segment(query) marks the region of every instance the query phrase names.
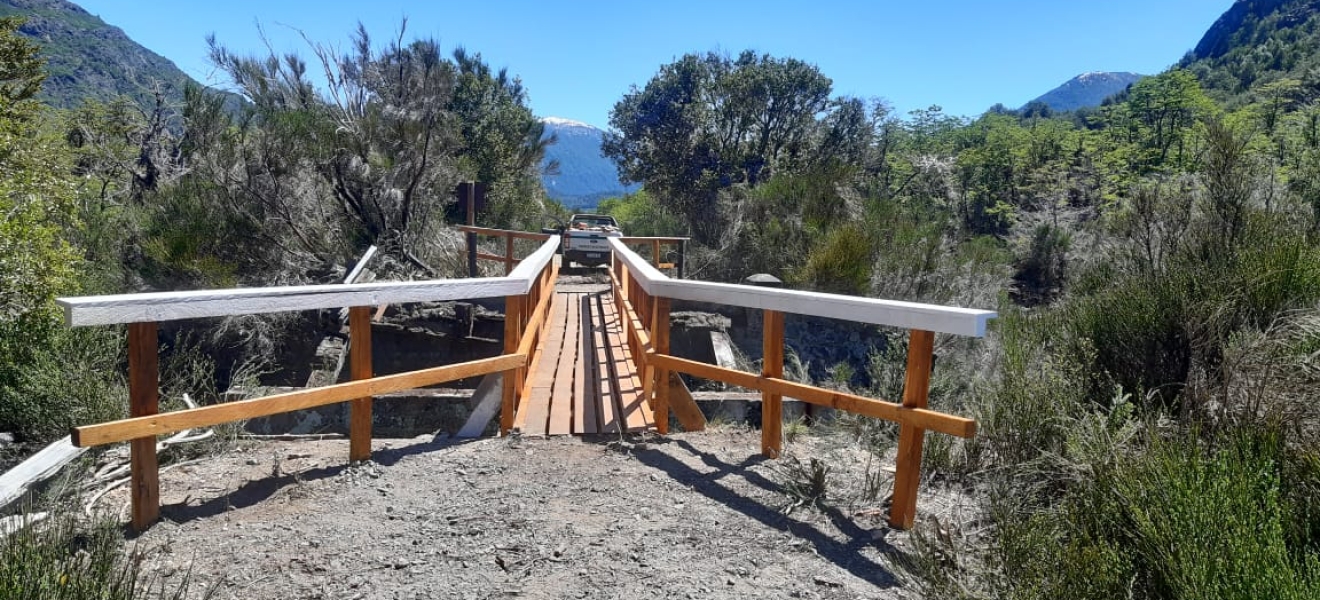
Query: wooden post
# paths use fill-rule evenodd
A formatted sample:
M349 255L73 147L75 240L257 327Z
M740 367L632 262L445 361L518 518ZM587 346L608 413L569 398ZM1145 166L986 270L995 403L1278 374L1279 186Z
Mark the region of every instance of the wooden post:
M467 226L475 226L476 198L476 182L467 182L466 214Z
M670 299L666 297L655 297L651 304L653 308L652 313L652 343L657 354L665 355L669 354L670 338L669 316L670 310ZM669 379L669 370L662 368L654 368L655 396L653 401L654 421L658 434L665 435L669 430L669 411L668 400L670 384Z
M676 268L676 279L684 279L685 273L685 259L687 240L683 239L678 242L678 254Z
M921 472L922 452L925 430L908 424L903 424L900 429L899 444L896 460L896 472L889 524L899 529L910 529L914 524L917 495ZM910 334L903 400L904 408L927 408L928 395L933 355L934 334L930 331L912 330Z
M661 257L660 244L660 240L656 239L652 239L652 250L654 266L659 269L662 262Z
M763 362L762 375L766 377L783 378L784 344L784 312L767 310L764 313L763 342ZM778 458L782 450L782 396L762 391L762 453L767 458Z
M371 307L351 307L349 311L350 343L350 374L353 381L373 378L372 342L371 337ZM371 455L373 397L369 396L350 401L350 461L359 461L368 460Z
M469 276L474 278L478 276L477 258L478 250L477 234L473 232L466 232L468 270Z
M158 356L157 325L154 321L128 324L130 413L132 417L158 414ZM131 440L130 444L132 520L132 528L138 532L144 531L159 518L159 477L155 435Z
M525 365L522 369L505 372L503 379L503 385L500 421L500 429L501 435L507 435L513 427L515 414L518 407L517 391L522 385L519 374L525 370ZM520 342L521 327L521 316L523 300L523 296L507 296L506 300L504 330L504 354L510 354L517 353Z
M514 244L515 238L511 235L507 235L506 240L505 267L505 276L511 273L515 265L514 250Z

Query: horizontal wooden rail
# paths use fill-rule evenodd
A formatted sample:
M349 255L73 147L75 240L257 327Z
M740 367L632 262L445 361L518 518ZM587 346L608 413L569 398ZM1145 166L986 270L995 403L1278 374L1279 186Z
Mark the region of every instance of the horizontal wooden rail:
M512 237L518 239L525 239L541 241L554 237L553 234L486 228L471 226L459 226L455 228L462 232L495 237Z
M658 241L663 245L673 245L687 242L691 238L683 237L633 237L626 236L617 238L627 244L635 244L650 243L654 241Z
M949 415L926 409L908 409L898 404L816 387L780 379L739 371L666 355L652 354L649 360L668 369L747 388L794 398L808 403L830 407L858 414L912 425L920 428L965 438L975 437L976 422L971 419Z
M804 291L769 288L745 285L670 279L617 239L610 239L615 258L622 261L640 286L650 295L674 299L696 301L869 323L879 325L980 337L985 335L987 322L998 315L993 311Z
M927 409L935 332L984 337L988 321L997 315L992 311L753 286L670 279L629 247L623 239L609 239L613 257L612 281L616 294L621 294L625 329L632 329L637 348L646 348L641 341L650 333L653 348L640 350L647 373L644 394L654 389L657 427L667 419L666 400L672 397L668 373L679 372L762 391L762 454L771 458L780 456L782 436L781 400L784 396L861 415L894 421L901 424L889 523L905 530L914 524L924 436L928 430L970 439L976 433L976 421ZM908 357L902 405L784 380L782 372L785 312L909 329ZM666 350L670 302L674 299L696 301L763 310L763 367L759 375L674 357ZM651 241L651 255L659 259L659 242Z
M167 434L188 429L212 426L235 421L282 413L447 382L470 377L515 369L525 365L526 355L514 354L399 374L378 377L300 391L173 412L139 417L74 428L71 435L73 445L80 447L95 446L144 437Z

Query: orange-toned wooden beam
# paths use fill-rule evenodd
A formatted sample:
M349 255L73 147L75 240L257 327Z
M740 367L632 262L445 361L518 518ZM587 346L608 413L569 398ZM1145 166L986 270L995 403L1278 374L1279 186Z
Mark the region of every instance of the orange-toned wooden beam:
M75 428L71 434L73 445L83 447L100 445L151 436L162 435L193 428L206 427L246 419L288 412L398 391L422 387L495 372L507 371L525 365L525 355L513 354L410 372L285 393L271 396L161 414L144 416Z
M921 473L922 452L925 434L925 429L919 423L903 422L900 428L899 444L896 459L896 470L889 522L892 526L909 530L914 523L917 495ZM934 335L931 331L911 330L909 340L904 389L903 408L921 410L927 408L929 387L933 358L933 345Z
M909 408L898 404L816 387L784 380L771 378L666 355L652 354L647 360L664 368L708 379L716 380L751 389L770 391L806 402L900 423L908 423L924 429L965 438L974 437L976 430L976 421L969 419L920 408Z
M504 352L522 357L523 362L515 367L514 371L504 374L503 383L500 422L500 435L507 435L512 428L518 405L519 392L524 380L519 374L525 371L527 354L516 353L521 341L521 314L524 301L524 296L507 296L506 300L504 330Z
M157 326L155 322L131 323L128 327L128 345L130 404L130 416L150 420L158 411L158 355ZM159 474L155 439L153 435L145 432L117 439L130 441L132 524L134 530L142 532L159 518ZM76 430L73 439L74 445L81 446Z
M654 379L654 398L651 405L654 410L654 423L657 433L663 435L668 434L670 413L669 406L669 370L662 365L652 363L647 360L646 365L647 376ZM653 342L656 353L668 354L670 344L670 298L659 297L654 299L652 306L652 322Z
M371 307L351 307L349 313L350 341L350 373L352 381L370 380L374 375L372 358L371 319ZM352 400L350 406L350 444L349 457L350 461L360 461L369 459L371 454L372 422L372 397L368 396Z
M772 379L783 379L784 345L784 312L766 310L764 314L763 327L763 359L762 376ZM762 389L762 454L768 458L778 458L782 450L782 396L772 391Z

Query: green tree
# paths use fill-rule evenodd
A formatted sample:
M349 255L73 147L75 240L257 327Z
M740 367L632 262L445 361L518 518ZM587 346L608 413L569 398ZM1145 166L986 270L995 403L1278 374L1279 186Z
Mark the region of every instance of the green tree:
M615 162L624 181L642 182L674 212L684 216L699 242L713 244L722 228L717 207L718 191L739 184L752 186L806 162L820 147L820 119L830 106L831 81L815 67L795 59L780 59L747 51L734 58L713 53L687 55L664 67L641 89L634 88L612 108L610 123L614 131L607 135L601 152Z
M211 56L251 103L237 119L215 109L215 101L199 96L190 100L186 148L194 148L195 172L215 188L210 192L229 209L231 220L252 224L290 262L305 266L342 261L371 243L422 272L434 272L427 257L457 182L477 178L490 183L495 225L511 226L520 216L539 215L542 192L536 170L544 151L541 126L532 116L522 84L502 71L493 74L477 55L459 49L450 61L433 38L404 42L404 27L396 38L378 48L360 25L344 55L323 44L312 46L329 83L326 91L317 90L307 75L307 63L297 56L239 57L212 40Z

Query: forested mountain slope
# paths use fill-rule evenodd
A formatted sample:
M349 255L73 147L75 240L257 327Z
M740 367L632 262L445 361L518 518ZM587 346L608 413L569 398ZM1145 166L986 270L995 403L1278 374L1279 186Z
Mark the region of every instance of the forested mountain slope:
M133 41L119 28L106 23L74 3L63 0L0 0L0 16L19 16L28 19L19 32L40 43L48 74L40 97L54 107L73 108L86 99L107 100L126 94L141 104L151 100L157 84L169 100L181 101L183 86L191 79L172 62Z

